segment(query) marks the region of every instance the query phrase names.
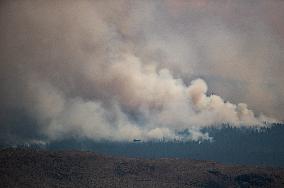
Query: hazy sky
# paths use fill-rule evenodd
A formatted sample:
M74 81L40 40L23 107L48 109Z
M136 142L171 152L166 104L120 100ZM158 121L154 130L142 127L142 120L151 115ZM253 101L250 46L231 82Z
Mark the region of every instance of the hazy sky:
M191 134L188 139L209 139L207 134L200 133L200 129L206 126L217 126L223 123L229 123L234 126L264 126L263 121L271 122L283 119L284 101L284 21L284 0L245 0L241 1L223 0L164 0L150 1L146 0L86 1L0 1L0 142L11 143L59 139L69 137L85 137L97 140L131 140L135 138L147 139L180 138L178 132L188 128Z

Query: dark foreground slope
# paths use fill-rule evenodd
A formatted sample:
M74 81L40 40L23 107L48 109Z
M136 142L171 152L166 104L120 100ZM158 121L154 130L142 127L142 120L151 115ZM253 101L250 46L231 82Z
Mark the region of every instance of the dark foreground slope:
M55 152L40 150L10 149L0 150L0 187L124 187L122 188L131 187L284 187L284 169L265 167L234 166L224 165L207 161L186 160L176 159L164 159L154 160L105 157L89 152L77 152L71 151Z

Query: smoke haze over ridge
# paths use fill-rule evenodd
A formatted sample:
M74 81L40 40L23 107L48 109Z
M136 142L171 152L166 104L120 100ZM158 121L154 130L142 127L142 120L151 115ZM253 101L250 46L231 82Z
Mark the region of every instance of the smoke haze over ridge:
M199 132L201 128L208 126L217 126L223 123L229 123L233 126L265 126L264 122L273 122L277 119L282 120L284 100L283 51L284 24L282 23L284 3L280 1L194 1L175 1L48 1L4 1L0 3L0 42L0 69L1 141L14 142L21 140L59 139L72 136L85 137L96 140L108 140L119 141L137 138L145 140L158 139L180 139L178 132L188 129L191 134L187 139L209 139L208 134Z

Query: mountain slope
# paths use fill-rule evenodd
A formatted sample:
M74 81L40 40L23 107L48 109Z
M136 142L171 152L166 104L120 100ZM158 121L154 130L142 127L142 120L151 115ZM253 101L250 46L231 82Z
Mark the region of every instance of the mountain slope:
M13 149L0 150L0 187L284 187L284 169L277 168L229 165L224 165L213 162L207 161L187 160L166 158L157 160L153 160L129 158L118 158L101 156L91 152L82 152L74 151L54 152L43 150Z

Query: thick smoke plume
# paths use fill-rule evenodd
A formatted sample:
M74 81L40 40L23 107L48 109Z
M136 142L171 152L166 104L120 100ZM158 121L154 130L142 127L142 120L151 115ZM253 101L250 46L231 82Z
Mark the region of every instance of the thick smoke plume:
M255 113L244 103L235 104L226 99L249 101L253 98L251 106L263 108L270 116L279 117L273 110L275 102L284 94L283 89L277 85L283 78L278 71L283 69L278 60L284 56L280 52L283 47L277 40L277 35L267 29L264 22L251 26L235 13L230 18L226 17L230 9L248 9L252 5L246 3L234 4L225 3L228 7L217 15L219 2L211 3L204 1L89 1L5 1L1 2L0 35L1 39L0 66L1 142L12 142L60 139L68 137L79 137L100 140L124 141L137 138L145 140L160 139L210 139L208 135L199 131L204 127L221 125L225 123L238 127L247 126L259 127L275 121L259 112ZM257 29L256 34L260 36L261 41L252 39L250 48L246 42L248 36L241 31L246 29L251 32ZM265 3L261 1L255 8L255 16ZM205 80L209 80L217 89L209 88ZM178 133L187 130L191 133L186 137ZM232 90L238 92L231 94L229 90L237 84L241 84ZM226 100L212 91L224 93ZM244 25L237 26L228 26L228 22ZM260 103L263 99L270 101L268 105ZM248 48L252 49L250 52L242 51ZM275 4L284 5L276 0ZM276 9L273 3L268 5ZM275 99L270 93L275 92ZM279 16L275 15L275 23ZM272 81L276 85L269 85ZM262 43L267 45L261 48ZM241 30L235 31L235 27Z

